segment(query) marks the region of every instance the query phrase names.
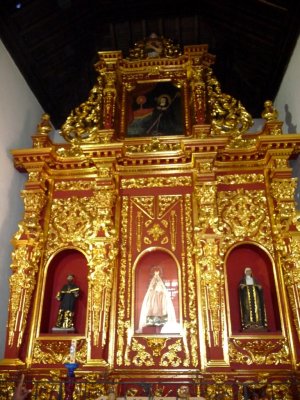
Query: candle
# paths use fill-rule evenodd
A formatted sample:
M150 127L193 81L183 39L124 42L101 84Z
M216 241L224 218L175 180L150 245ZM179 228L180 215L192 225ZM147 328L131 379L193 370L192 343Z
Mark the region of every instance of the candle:
M76 339L72 339L71 341L70 350L70 363L75 363L76 361L76 351L77 341Z

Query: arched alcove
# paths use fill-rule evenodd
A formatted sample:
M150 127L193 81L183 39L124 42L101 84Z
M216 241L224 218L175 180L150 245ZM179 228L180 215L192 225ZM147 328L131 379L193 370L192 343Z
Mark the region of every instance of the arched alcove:
M267 320L267 330L263 332L259 331L256 334L267 334L281 332L280 316L276 290L273 267L271 260L267 253L257 245L249 243L244 243L233 248L228 255L226 259L227 292L228 296L228 303L232 334L248 334L250 331L242 331L239 296L238 290L240 281L244 276L245 267L251 267L254 277L261 285L263 289ZM251 332L252 336L256 332Z
M80 252L74 249L66 249L55 255L48 266L44 292L42 303L43 305L41 318L40 333L43 334L52 333L52 329L55 325L59 307L59 302L56 298L57 293L66 282L68 274L73 274L75 277L74 282L80 287L80 293L75 306L75 318L74 316L75 333L80 334L85 334L88 287L87 276L87 261L84 255ZM57 335L62 333L56 332Z
M155 249L155 250L146 252L140 257L135 266L135 303L134 308L135 312L134 325L136 333L148 334L179 333L180 315L179 299L180 293L180 283L177 262L167 251ZM145 326L140 330L140 326L141 310L154 275L157 270L164 286L167 290L168 294L171 299L172 304L170 305L174 307L176 321L171 327L169 324L154 326Z

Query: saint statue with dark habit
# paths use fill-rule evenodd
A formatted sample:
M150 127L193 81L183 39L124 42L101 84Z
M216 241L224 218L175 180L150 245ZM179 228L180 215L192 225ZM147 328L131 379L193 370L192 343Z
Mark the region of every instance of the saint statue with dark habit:
M240 304L241 318L242 330L267 330L267 320L264 300L263 289L262 287L253 276L251 267L246 267L244 272L244 276L241 280L239 284L239 298Z
M67 282L57 294L56 298L60 303L57 319L55 327L64 330L74 330L74 312L76 299L78 298L80 290L78 286L74 282L74 275L70 273L67 277Z

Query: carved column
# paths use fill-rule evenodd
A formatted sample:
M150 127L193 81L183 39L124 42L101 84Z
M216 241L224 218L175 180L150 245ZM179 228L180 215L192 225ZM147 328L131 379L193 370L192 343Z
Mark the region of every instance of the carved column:
M46 202L46 189L43 175L40 169L28 166L29 179L25 186L25 189L20 193L24 201L24 217L22 221L19 225L19 228L12 241L14 248L12 255L12 265L11 263L12 274L9 280L10 289L8 327L8 346L6 354L6 358L17 358L19 354L19 350L23 339L25 329L27 322L30 317L29 311L32 304L32 295L35 289L36 283L36 277L43 248L43 233L41 225L41 215Z
M287 289L288 298L292 313L295 328L298 334L298 338L300 341L300 264L299 260L300 250L300 244L299 223L296 215L294 194L296 186L296 179L290 178L290 170L287 158L279 157L274 160L273 177L271 184L271 194L273 199L274 211L274 220L275 246L280 258L285 285Z

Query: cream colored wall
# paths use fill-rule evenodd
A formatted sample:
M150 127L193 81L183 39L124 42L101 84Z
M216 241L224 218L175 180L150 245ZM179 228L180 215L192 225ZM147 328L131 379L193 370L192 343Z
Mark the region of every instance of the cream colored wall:
M3 357L5 341L7 316L8 296L8 281L10 274L10 270L12 247L10 241L17 229L17 225L23 216L23 204L20 194L27 176L19 173L14 169L10 150L26 147L32 147L31 136L35 131L36 126L40 119L43 110L26 83L20 72L15 65L2 42L0 41L0 133L1 140L0 153L0 241L0 359Z
M299 74L300 66L300 36L295 48L290 62L286 71L285 75L278 93L275 100L274 104L277 109L279 113L279 119L284 121L283 130L287 133L300 133L300 72Z

